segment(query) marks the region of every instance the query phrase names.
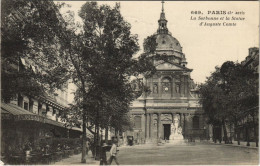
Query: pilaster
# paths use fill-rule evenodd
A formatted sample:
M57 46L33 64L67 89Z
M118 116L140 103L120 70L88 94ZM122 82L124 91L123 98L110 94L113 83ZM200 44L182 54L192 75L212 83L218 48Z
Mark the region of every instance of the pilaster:
M152 132L151 134L152 130L152 115L153 114L149 113L149 138L150 140L152 136Z
M157 137L158 143L160 140L160 134L161 120L161 113L158 113L157 124Z

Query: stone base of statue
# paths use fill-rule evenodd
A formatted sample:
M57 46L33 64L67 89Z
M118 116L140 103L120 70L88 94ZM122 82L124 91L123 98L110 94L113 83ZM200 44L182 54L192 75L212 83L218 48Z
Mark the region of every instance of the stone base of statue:
M181 130L182 132L182 128L180 127L176 130L178 131L173 132L170 136L169 138L169 142L170 144L179 145L184 145L186 144L183 136Z
M174 119L174 123L171 124L171 134L169 138L169 143L171 144L178 145L182 145L186 144L182 134L182 128L179 124L180 118L179 120L178 116L175 116Z
M169 144L178 145L185 145L186 143L182 135L183 134L179 134L177 135L171 135L169 140Z

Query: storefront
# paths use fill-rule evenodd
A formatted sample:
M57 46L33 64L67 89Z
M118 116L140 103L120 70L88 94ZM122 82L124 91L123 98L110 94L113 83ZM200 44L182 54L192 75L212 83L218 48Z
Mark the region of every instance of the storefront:
M78 128L66 128L63 123L49 119L40 115L38 115L23 109L13 104L9 104L1 103L1 153L2 155L14 153L23 153L29 145L32 148L40 150L44 143L45 145L48 140L53 138L57 139L58 138L80 138L82 131Z

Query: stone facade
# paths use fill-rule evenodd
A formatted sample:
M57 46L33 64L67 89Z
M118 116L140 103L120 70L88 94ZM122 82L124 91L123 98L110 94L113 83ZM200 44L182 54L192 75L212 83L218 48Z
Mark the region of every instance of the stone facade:
M259 48L253 47L251 48L249 48L249 54L245 59L245 60L240 63L245 67L246 67L250 68L254 70L258 73L259 73Z
M191 138L205 139L207 134L207 128L203 114L203 111L198 98L197 88L190 76L191 71L193 70L186 67L187 64L185 55L182 51L182 48L178 40L171 35L167 28L167 20L166 20L163 8L159 20L159 27L155 35L157 45L156 50L156 54L167 56L167 61L154 59L154 64L157 70L155 74L150 78L147 79L143 78L143 84L150 88L151 93L143 95L132 103L130 114L134 124L134 128L133 132L127 131L125 135L134 139L134 143L157 142L163 140L167 141L169 139L171 128L171 124L174 123L174 117L178 115L180 125L183 131L182 132L185 139Z

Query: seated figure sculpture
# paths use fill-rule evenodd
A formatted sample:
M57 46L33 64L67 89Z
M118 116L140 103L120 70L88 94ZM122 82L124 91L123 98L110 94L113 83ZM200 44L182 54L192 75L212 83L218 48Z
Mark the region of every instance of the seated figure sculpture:
M172 122L171 127L171 134L169 138L169 143L178 145L183 144L184 144L184 139L182 133L182 129L180 125L179 127L179 121L178 117L175 117L174 120L174 125Z

